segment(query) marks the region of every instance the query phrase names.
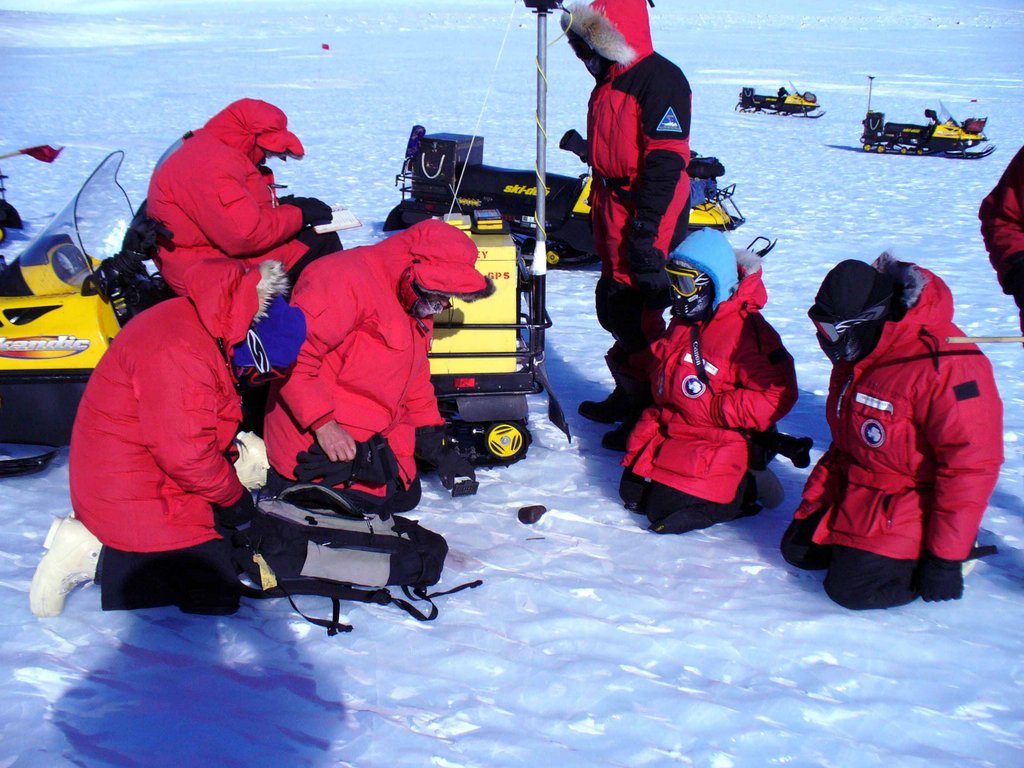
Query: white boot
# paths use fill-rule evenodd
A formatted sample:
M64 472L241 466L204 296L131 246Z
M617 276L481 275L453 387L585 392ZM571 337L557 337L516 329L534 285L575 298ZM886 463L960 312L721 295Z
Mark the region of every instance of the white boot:
M266 483L269 466L266 448L263 440L257 435L251 432L239 432L234 441L240 456L235 462L234 466L237 476L244 487L251 491L261 489Z
M764 508L773 509L781 505L784 500L784 490L777 476L769 469L749 471L755 481L756 499Z
M78 520L70 517L54 519L44 542L46 552L37 567L30 587L30 606L33 614L39 617L51 617L59 615L63 609L66 596L77 585L94 579L101 547L100 541Z

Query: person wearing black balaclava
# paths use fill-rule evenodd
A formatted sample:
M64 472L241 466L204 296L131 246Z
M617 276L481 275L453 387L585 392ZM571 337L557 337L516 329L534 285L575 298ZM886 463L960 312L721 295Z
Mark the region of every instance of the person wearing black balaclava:
M654 404L645 410L628 438L619 493L627 508L646 516L651 530L658 533L682 533L756 513L762 507L780 504L778 480L765 469L751 467L748 437L751 432L770 430L796 403L798 392L793 360L775 330L760 313L767 299L759 256L746 250L734 250L720 231L705 229L693 234L671 254L666 269L672 289L671 321L664 337L651 346L655 362L649 374Z
M826 569L825 591L832 600L849 609L887 608L908 603L920 596L927 602L961 598L963 590L963 563L971 558L980 524L1003 461L1001 403L989 361L974 344L952 344L946 339L963 334L953 322L953 300L948 287L936 274L883 253L872 266L856 260L841 261L826 276L809 311L821 348L833 363L826 412L833 442L810 473L801 501L780 545L788 563L803 569Z

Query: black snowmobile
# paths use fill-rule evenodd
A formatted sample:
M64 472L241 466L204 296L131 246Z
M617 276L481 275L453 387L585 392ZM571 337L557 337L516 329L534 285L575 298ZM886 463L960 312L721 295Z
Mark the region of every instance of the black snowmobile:
M961 123L955 120L940 102L940 112L926 108L924 115L928 121L925 125L886 122L884 113L868 110L863 123L862 145L865 152L898 154L933 155L950 158L967 159L976 159L988 156L995 150L993 144L973 153L967 149L988 141L983 131L988 118L968 118Z
M755 93L754 88L744 87L740 91L739 101L735 107L736 111L751 113L761 112L783 116L794 116L814 119L822 117L826 112L820 110L816 95L808 91L800 92L794 87L792 92L781 86L775 95L764 95Z
M422 219L454 213L495 212L509 229L527 262L532 261L535 239L536 175L534 170L512 170L483 164L483 137L444 133L426 135L422 126L415 126L410 136L401 173L396 176L396 185L401 189L402 201L389 213L383 228L385 232L403 229ZM577 266L597 260L590 223L590 173L576 177L546 174L547 263L552 266ZM714 157L699 157L695 153L688 168L691 179L691 208L689 224L691 230L706 227L732 231L746 221L733 200L735 184L719 188L717 181L725 172L724 166ZM583 139L573 130L563 137L560 147L576 154L585 162L585 150L581 150Z

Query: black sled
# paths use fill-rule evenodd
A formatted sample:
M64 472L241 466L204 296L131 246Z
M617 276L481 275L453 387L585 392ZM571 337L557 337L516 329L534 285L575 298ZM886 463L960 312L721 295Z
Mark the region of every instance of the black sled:
M782 116L793 116L814 119L822 117L826 112L821 111L815 94L808 91L800 92L795 89L792 93L782 86L775 95L764 95L755 93L754 88L744 87L740 91L739 101L735 107L736 111L748 113L756 113L760 112Z
M420 125L412 132L401 172L396 177L396 184L401 190L402 200L389 214L384 224L384 232L402 229L426 218L458 213L467 215L480 211L495 211L505 223L527 262L532 260L535 241L536 175L534 170L513 170L483 164L484 137L445 133L427 135ZM590 263L597 259L591 228L589 199L591 176L587 173L576 177L552 174L546 174L546 231L547 263L553 267L570 267ZM716 158L694 156L688 169L691 179L691 207L689 225L691 230L709 227L731 231L746 221L733 200L735 185L719 187L717 180L726 170ZM561 147L579 154L563 140Z

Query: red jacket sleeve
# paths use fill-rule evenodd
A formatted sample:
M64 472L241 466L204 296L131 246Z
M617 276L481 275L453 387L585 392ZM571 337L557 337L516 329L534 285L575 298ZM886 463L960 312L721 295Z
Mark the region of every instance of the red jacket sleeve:
M1006 293L1013 293L1013 288L1006 283L1011 269L1024 261L1024 148L1022 148L1009 164L997 185L982 202L979 211L981 231L991 264L996 271L1000 285Z
M203 187L191 190L196 198L191 212L196 224L210 242L230 256L249 256L259 254L284 242L296 234L302 228L302 213L298 207L290 205L272 207L269 203L257 200L247 186L247 180L239 167L214 169L214 176L203 180Z
M281 395L293 417L302 428L313 429L334 415L335 401L332 377L321 374L322 364L332 351L340 347L359 320L354 309L360 304L352 293L353 287L349 282L315 279L319 272L312 270L304 274L294 289L292 301L305 312L307 319L307 337L301 348L293 370L281 388Z
M780 420L792 409L798 398L798 388L793 358L784 347L778 333L759 314L747 317L735 356L742 364L735 366L740 378L735 388L715 396L712 407L714 420L721 425L732 428L764 431Z
M924 540L926 548L936 556L953 560L964 560L973 546L989 499L995 487L1003 457L1002 405L988 360L976 349L973 354L966 352L942 358L943 376L938 380L935 391L922 403L924 440L934 452L936 463L934 505L928 517Z

